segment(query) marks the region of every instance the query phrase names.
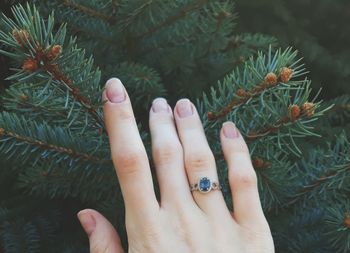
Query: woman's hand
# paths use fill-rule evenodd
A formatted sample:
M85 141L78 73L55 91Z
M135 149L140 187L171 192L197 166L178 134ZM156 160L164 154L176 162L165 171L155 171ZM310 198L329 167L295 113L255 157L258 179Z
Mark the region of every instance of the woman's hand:
M218 177L214 157L208 145L200 119L195 107L188 99L182 99L177 102L173 113L171 108L162 97L155 99L150 110L149 121L152 139L152 151L161 193L160 204L156 199L147 155L138 131L129 97L119 79L113 78L107 81L103 99L107 101L104 107L105 121L109 137L112 156L125 202L126 226L129 245L129 253L274 253L273 241L269 227L262 210L257 187L257 178L251 162L246 143L232 122L225 122L220 132L221 144L228 167L229 179L234 205L234 213L230 213L224 200L222 192L218 189L205 193L196 190L191 192L189 184L197 183L200 177L207 177L213 182L218 182ZM90 240L91 253L123 253L118 235L110 223L100 214L93 210L88 209L80 212L78 216ZM205 191L205 180L201 185Z

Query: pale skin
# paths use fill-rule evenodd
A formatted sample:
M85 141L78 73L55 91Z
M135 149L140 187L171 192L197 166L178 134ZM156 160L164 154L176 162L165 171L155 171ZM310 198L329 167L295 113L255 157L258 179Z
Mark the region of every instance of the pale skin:
M161 201L156 200L148 158L138 130L129 96L118 78L110 78L103 93L104 107L104 116L114 165L125 203L126 218L125 219L130 253L274 253L274 245L270 229L262 209L257 184L257 177L251 162L248 148L241 134L232 121L225 122L220 131L220 141L228 169L228 175L234 206L234 213L230 212L219 189L205 193L190 191L189 184L197 182L199 178L205 176L214 181L218 181L215 159L206 139L200 118L194 104L188 99L180 99L172 110L164 98L158 98L153 101L149 114L149 121L152 143L152 154L160 187ZM89 238L91 253L124 253L118 234L108 220L95 210L86 209L79 212L78 217Z

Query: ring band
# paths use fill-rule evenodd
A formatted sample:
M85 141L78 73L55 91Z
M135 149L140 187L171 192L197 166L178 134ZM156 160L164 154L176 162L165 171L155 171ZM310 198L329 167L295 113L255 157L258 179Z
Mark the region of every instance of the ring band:
M201 177L196 184L191 184L190 187L191 192L194 191L198 191L202 193L207 193L211 191L212 190L220 190L222 189L221 185L217 182L213 182L207 177Z

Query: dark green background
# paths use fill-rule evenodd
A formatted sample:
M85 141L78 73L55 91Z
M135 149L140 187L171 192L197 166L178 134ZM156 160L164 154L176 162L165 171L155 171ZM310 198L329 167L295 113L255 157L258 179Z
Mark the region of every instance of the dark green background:
M240 31L245 32L257 32L272 35L278 39L281 46L292 46L301 51L299 55L303 57L306 64L306 68L310 71L309 77L313 82L313 86L318 88L323 87L322 97L329 99L346 93L350 94L350 0L295 0L291 1L283 0L237 0L237 9L239 16L238 26Z

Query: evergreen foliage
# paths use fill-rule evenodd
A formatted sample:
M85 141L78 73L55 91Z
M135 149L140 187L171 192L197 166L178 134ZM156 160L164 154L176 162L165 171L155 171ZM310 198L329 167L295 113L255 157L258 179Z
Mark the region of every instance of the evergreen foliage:
M291 1L283 0L235 0L240 14L239 30L253 32L258 32L268 34L277 37L280 44L284 46L295 45L300 51L304 58L310 72L310 77L313 81L314 87L323 87L323 97L332 98L344 93L350 94L350 51L348 46L350 42L349 12L350 4L348 0L295 0ZM251 17L251 13L254 13L254 18Z
M197 1L115 1L111 0L87 1L44 1L36 0L32 3L12 6L12 17L3 14L0 20L0 54L4 55L11 65L10 86L1 94L0 135L0 252L88 252L87 241L75 217L77 211L86 207L95 208L105 214L120 232L124 246L127 246L123 202L112 163L108 140L103 121L101 93L106 80L113 76L120 78L130 93L143 141L150 154L150 140L147 127L148 111L152 99L158 96L166 96L171 104L184 95L196 101L208 139L217 161L219 175L227 205L232 206L227 177L227 171L217 135L223 121L230 120L234 121L248 142L254 166L258 176L261 201L273 233L277 252L350 252L350 208L347 198L350 188L349 124L350 114L349 109L350 97L345 95L325 103L318 96L318 91L312 92L311 82L306 76L307 72L295 49L278 49L276 38L260 34L237 33L235 29L237 15L232 1L201 0Z

